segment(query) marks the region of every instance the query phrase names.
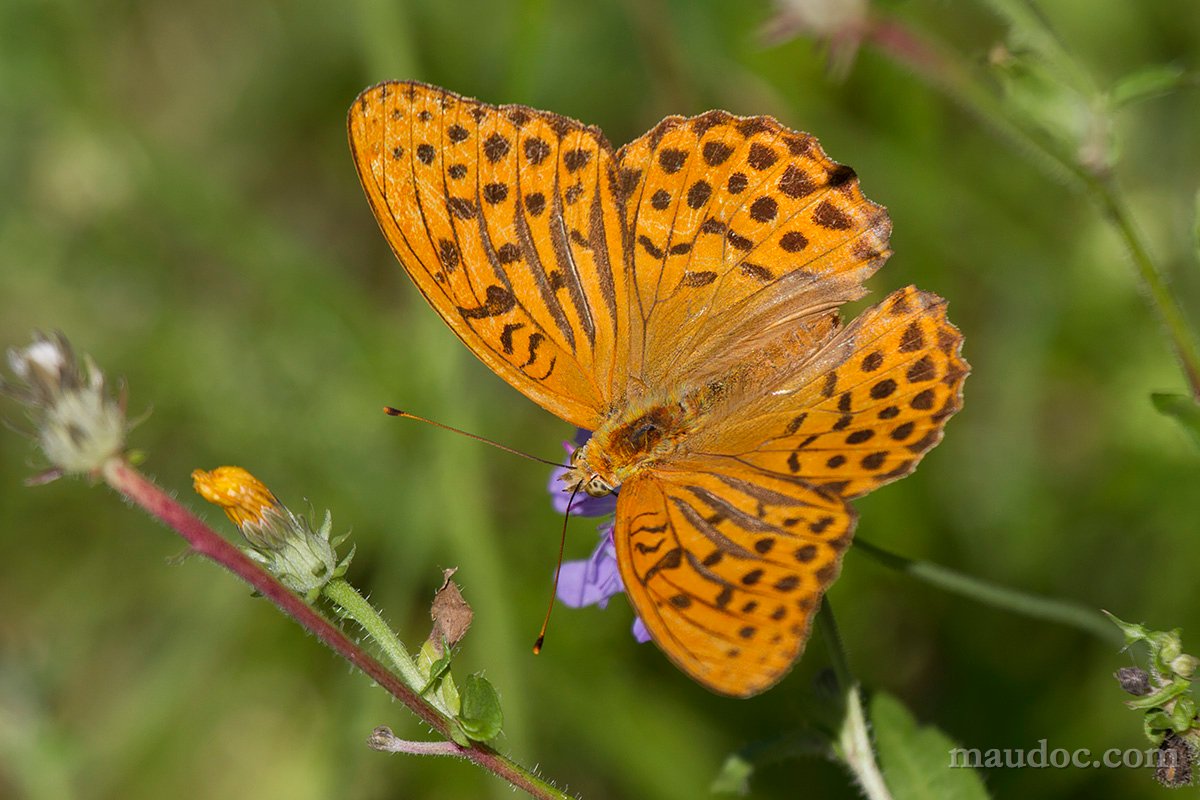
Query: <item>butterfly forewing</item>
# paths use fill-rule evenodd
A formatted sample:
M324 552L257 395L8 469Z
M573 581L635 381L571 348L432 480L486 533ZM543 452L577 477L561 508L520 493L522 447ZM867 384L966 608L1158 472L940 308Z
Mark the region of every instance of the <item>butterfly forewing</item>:
M685 673L717 692L747 697L765 690L782 678L804 647L812 619L824 591L837 575L841 555L850 542L854 516L841 499L805 484L703 458L669 470L636 476L624 485L619 496L614 540L626 590L634 607L657 643Z
M625 205L627 238L631 243L635 290L632 295L634 323L642 328L632 359L648 381L703 380L709 364L727 368L728 353L744 358L767 331L862 295L861 283L885 262L891 226L885 210L863 197L853 170L828 159L812 136L788 130L767 117L739 118L717 111L688 119L672 117L619 152L620 170L632 187Z
M611 148L597 130L563 117L518 106L492 107L425 84L391 82L366 90L351 108L348 124L352 150L363 186L389 243L423 295L474 353L503 378L544 407L574 424L594 428L614 395L623 385L625 360L618 355L628 337L622 253L620 219L609 175Z

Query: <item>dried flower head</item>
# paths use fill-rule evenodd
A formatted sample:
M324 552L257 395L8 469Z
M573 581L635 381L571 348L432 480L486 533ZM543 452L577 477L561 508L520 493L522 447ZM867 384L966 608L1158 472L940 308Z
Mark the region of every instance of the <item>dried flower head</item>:
M1128 666L1118 669L1115 676L1122 689L1132 695L1144 696L1151 692L1150 676L1146 671L1137 667Z
M22 348L9 348L7 361L15 379L0 378L0 392L9 395L25 406L35 429L33 435L52 468L50 477L75 473L93 473L109 459L123 453L127 426L123 399L109 391L105 376L89 357L85 356L80 364L67 339L60 332L49 336L35 332L32 344Z
M241 467L226 466L207 471L197 469L192 474L195 490L206 500L221 507L239 529L249 545L246 552L290 589L305 596L311 603L328 582L344 575L353 556L353 548L339 563L335 549L346 536L331 540L331 514L327 511L321 527L314 531L309 519L294 514L282 504L264 484Z
M844 79L853 64L858 48L869 31L871 23L869 0L775 0L775 13L763 28L762 37L769 44L775 44L797 37L810 38L828 46L828 63L831 74Z
M1164 738L1157 751L1157 762L1155 772L1155 779L1168 788L1178 788L1192 784L1194 775L1195 753L1193 747L1181 736L1170 734Z
M432 629L427 641L433 647L435 654L439 657L443 655L443 645L453 648L463 639L473 620L473 611L463 596L460 589L451 578L457 568L443 570L443 583L436 593L431 607Z

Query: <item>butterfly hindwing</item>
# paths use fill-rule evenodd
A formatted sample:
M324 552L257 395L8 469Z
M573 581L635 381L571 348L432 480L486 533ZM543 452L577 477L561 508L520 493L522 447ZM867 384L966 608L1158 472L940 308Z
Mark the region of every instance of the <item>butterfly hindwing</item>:
M960 354L962 335L946 318L944 299L909 286L890 295L837 333L792 379L777 385L747 404L714 431L709 449L734 457L730 459L783 476L799 478L847 498L857 497L913 471L923 455L940 441L946 420L961 407L961 391L969 366Z
M468 347L495 372L549 411L577 425L595 428L601 411L623 385L623 357L629 330L619 214L610 176L611 148L599 131L564 117L519 106L490 106L420 82L389 82L367 89L350 109L348 129L356 167L379 224L402 264L423 295Z
M823 592L839 572L841 555L851 541L854 515L841 499L798 481L787 480L749 468L731 470L725 462L700 459L679 467L638 475L620 489L614 534L618 561L628 597L657 644L679 668L710 689L727 695L748 696L764 691L783 677L802 650Z

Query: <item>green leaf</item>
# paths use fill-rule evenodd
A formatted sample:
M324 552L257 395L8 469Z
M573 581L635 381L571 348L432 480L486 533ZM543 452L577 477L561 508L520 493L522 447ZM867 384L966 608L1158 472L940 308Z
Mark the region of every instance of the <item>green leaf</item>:
M757 769L763 766L814 755L826 759L833 757L832 744L827 734L813 728L805 728L796 731L749 743L728 756L710 786L710 792L743 795L748 794L750 781ZM810 717L817 715L813 712L805 710Z
M1197 263L1200 264L1200 192L1198 190L1195 201L1195 211L1193 229L1193 244Z
M461 691L462 705L458 720L463 730L471 739L484 742L489 741L498 735L502 727L503 717L497 692L491 684L480 675L474 674L467 678Z
M425 684L418 688L424 697L434 690L448 711L456 715L462 707L458 689L450 671L452 655L447 647L443 655L438 656L438 650L431 641L426 640L418 653L416 661L418 669L426 678Z
M451 664L451 655L448 649L444 654L429 666L429 673L428 680L425 686L421 689L420 694L424 695L436 686L449 672Z
M457 724L451 727L449 732L452 741L462 747L466 748L471 746L471 738L465 732L462 726L461 720L456 720Z
M710 791L715 794L723 793L744 796L749 793L749 781L755 770L754 765L741 755L735 753L728 756L710 786Z
M1187 83L1189 76L1185 70L1175 65L1152 65L1138 70L1122 78L1116 83L1111 92L1111 105L1114 109L1169 93Z
M934 726L920 726L899 701L889 695L880 693L871 698L871 715L880 764L886 783L895 800L986 800L988 795L981 778L977 772L964 766L951 766L957 744Z
M1155 393L1151 395L1152 402L1158 411L1177 420L1191 436L1195 444L1200 448L1200 406L1188 396L1180 394Z
M1026 51L1008 51L991 63L998 81L1003 90L1005 106L1009 113L1049 135L1068 152L1075 152L1098 126L1095 116L1096 108L1090 97L1059 77L1037 53Z

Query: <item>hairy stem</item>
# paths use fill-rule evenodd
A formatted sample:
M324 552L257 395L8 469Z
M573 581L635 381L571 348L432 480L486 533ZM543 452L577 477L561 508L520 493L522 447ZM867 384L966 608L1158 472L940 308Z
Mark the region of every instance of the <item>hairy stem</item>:
M322 595L336 604L344 615L359 624L383 651L400 675L411 688L418 689L425 681L403 644L392 630L383 620L376 610L353 586L343 579L336 579L328 583L322 590Z
M832 668L840 690L845 691L856 683L849 668L848 661L838 627L832 611L829 599L824 597L816 617L816 625L820 630L828 651Z
M444 737L449 738L452 722L302 599L284 586L236 547L211 529L192 513L121 458L108 459L99 472L113 489L182 536L195 553L211 560L233 573L342 657L358 668ZM457 747L456 753L480 766L534 797L549 800L570 800L569 796L486 745L476 743L469 747Z
M1091 178L1089 184L1106 217L1121 238L1154 306L1158 311L1182 367L1194 400L1200 404L1200 350L1184 314L1146 247L1129 211L1111 179Z
M1200 404L1200 348L1194 333L1135 224L1111 175L1098 173L1081 163L1075 154L1008 112L1002 100L980 83L973 69L957 53L912 31L898 20L883 18L873 24L866 40L900 65L907 68L965 108L1051 177L1066 180L1068 184L1091 197L1121 240L1145 288L1152 306L1159 316L1194 399ZM991 1L1010 21L1022 24L1022 30L1033 29L1047 43L1058 41L1033 8L1021 3ZM1053 55L1056 64L1082 88L1091 82L1059 43L1043 49Z
M1087 632L1107 643L1121 644L1121 633L1097 611L1076 602L1044 597L1013 589L964 574L930 562L914 560L888 551L858 537L852 550L868 555L885 566L916 578L943 590L972 599L987 605L1033 618L1064 624Z
M835 749L841 759L852 773L865 796L870 800L893 800L877 764L863 707L859 687L850 672L838 629L828 599L825 597L818 612L816 622L828 647L833 669L844 701L844 710L842 722L837 734Z

